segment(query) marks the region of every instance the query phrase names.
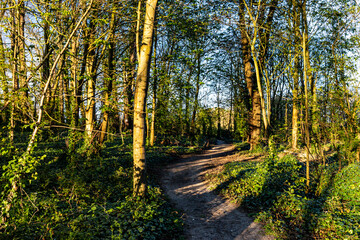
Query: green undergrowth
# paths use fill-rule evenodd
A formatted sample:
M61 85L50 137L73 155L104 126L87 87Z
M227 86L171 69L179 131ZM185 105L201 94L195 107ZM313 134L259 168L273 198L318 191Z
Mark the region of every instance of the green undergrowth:
M311 181L310 188L306 187L304 163L299 162L293 155L287 155L280 159L275 154L270 154L266 159L260 162L234 162L226 164L222 172L216 175L208 176L213 184L214 190L231 199L245 208L260 222L265 223L265 230L279 239L359 239L360 233L360 165L355 163L349 164L340 170L338 161L329 161L325 166L315 163L311 164Z
M37 165L34 165L36 176L21 187L14 198L8 214L4 214L7 223L0 228L0 239L176 239L181 231L183 223L178 212L172 208L158 186L156 174L149 179L148 195L147 199L136 199L132 197L132 160L131 145L122 145L120 141L116 140L107 143L103 149L93 155L86 152L87 148L78 148L72 151L65 148L64 139L45 143L39 143L33 154L38 157ZM178 149L174 147L163 147L162 149L156 148L148 148L147 155L150 171L151 172L164 162L174 160L173 155L194 151L197 149ZM0 161L1 166L1 190L8 182L6 176L7 166L14 152L22 150L14 150L8 151L3 146ZM9 197L5 191L0 195L3 202Z

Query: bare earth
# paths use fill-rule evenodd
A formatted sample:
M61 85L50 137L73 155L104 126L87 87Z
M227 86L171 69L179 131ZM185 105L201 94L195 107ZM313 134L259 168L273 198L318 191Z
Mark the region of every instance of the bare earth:
M161 180L165 193L175 205L179 209L185 213L185 239L208 240L212 239L221 240L235 239L240 240L271 240L275 238L269 236L265 236L261 225L255 222L249 217L235 204L218 196L209 189L209 183L204 180L204 174L215 171L219 171L224 164L231 161L237 160L238 156L234 152L234 146L219 141L217 145L206 151L202 154L188 156L174 163L169 165L164 169L164 173Z

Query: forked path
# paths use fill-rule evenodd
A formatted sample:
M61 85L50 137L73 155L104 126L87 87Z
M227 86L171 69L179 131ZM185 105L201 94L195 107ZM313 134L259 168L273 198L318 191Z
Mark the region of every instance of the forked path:
M202 154L192 155L184 158L167 166L162 177L162 184L166 194L175 205L185 213L185 236L187 239L206 240L228 240L232 239L245 240L272 240L272 236L265 236L260 224L253 222L253 220L240 210L237 205L232 203L228 200L222 199L209 189L209 184L204 180L203 176L207 173L213 171L227 162L235 160L234 150L233 146L219 141L217 145L206 151Z

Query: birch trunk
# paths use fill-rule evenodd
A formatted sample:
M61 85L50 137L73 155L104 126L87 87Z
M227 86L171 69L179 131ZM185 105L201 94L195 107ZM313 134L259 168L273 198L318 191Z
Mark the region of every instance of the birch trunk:
M148 80L148 71L150 62L154 28L157 0L147 0L146 4L145 19L142 42L140 53L139 63L135 90L134 111L133 145L133 159L134 163L133 180L133 195L139 197L144 197L146 193L146 170L145 147L146 140L145 121L145 110Z

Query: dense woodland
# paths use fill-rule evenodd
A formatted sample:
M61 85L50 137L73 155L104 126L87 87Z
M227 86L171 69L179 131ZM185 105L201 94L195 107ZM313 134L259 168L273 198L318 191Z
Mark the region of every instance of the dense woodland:
M257 0L172 0L108 0L53 0L1 0L0 7L0 117L1 210L0 237L7 239L172 239L182 228L181 214L172 209L157 184L158 168L179 154L196 151L218 139L235 142L240 150L252 154L263 154L266 160L252 165L229 164L219 176L212 176L221 188L221 181L234 180L234 184L219 191L254 212L272 234L284 239L359 239L360 233L360 121L360 84L358 72L360 39L359 30L360 9L356 0ZM268 177L275 180L269 184ZM265 182L269 185L265 193Z

